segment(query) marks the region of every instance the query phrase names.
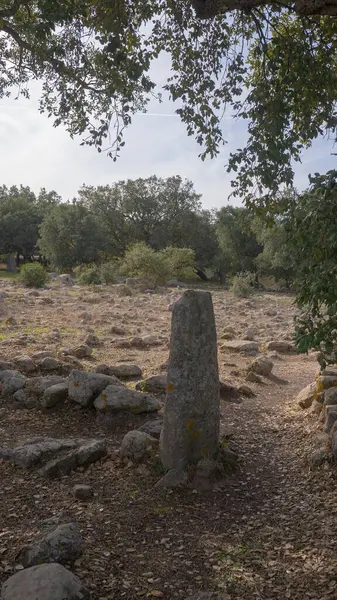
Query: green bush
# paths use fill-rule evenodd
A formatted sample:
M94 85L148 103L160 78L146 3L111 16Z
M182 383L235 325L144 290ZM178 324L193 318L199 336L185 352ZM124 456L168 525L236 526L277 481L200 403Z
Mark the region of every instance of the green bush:
M109 285L116 283L116 276L117 266L116 262L108 262L101 264L100 269L101 279L104 284Z
M21 283L27 287L41 288L49 279L49 275L41 264L37 263L27 263L21 267L20 272L19 279L20 283Z
M189 278L193 276L194 256L193 250L186 248L179 248L169 247L163 250L157 252L144 243L138 243L129 247L121 261L119 270L121 274L130 277L141 277L149 279L155 285L159 285L165 283L170 279L175 278Z
M253 286L255 279L254 274L250 272L243 272L234 276L232 280L232 284L230 289L235 296L238 297L243 298L247 297L255 292L255 288Z
M100 270L96 265L91 266L83 267L76 271L78 275L77 278L77 282L81 285L100 285L102 282L102 278Z

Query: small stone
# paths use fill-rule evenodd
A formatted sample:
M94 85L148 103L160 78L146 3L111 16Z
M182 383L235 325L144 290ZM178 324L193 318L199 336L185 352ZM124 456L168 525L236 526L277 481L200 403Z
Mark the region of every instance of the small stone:
M155 485L156 488L164 488L173 489L182 487L186 487L188 483L188 478L187 474L184 470L176 469L170 469Z
M5 408L0 408L0 420L1 420L6 417L7 413L7 412Z
M263 381L261 377L254 372L253 371L249 371L246 376L245 379L245 381L249 382L258 383L263 383Z
M0 372L0 381L2 385L2 393L5 397L13 395L15 392L24 387L27 380L27 378L17 370L4 370Z
M255 395L253 391L250 387L243 384L237 388L239 393L245 396L250 397L254 396Z
M126 329L115 325L111 327L109 331L111 333L117 335L125 336L126 334Z
M30 373L36 370L36 366L34 362L30 356L19 356L15 358L14 357L14 362L18 368L26 373Z
M108 385L96 399L93 404L98 412L106 412L129 411L135 414L157 411L162 407L161 403L156 399L148 394L135 390L118 386L114 385Z
M92 499L93 495L93 490L91 486L82 484L79 484L74 486L74 495L76 499L83 500L88 500Z
M314 400L317 392L317 384L318 383L314 382L303 388L296 397L296 400L299 406L304 409L309 408Z
M326 447L322 447L317 449L315 449L310 458L310 465L313 469L314 468L321 465L328 460L328 453Z
M95 368L95 372L117 377L122 379L142 377L142 370L138 365L126 363L120 363L122 364L112 365L100 364Z
M32 354L32 359L37 360L41 360L45 358L51 358L51 353L48 351L42 351Z
M161 419L156 419L147 422L138 428L138 431L142 431L155 438L158 439L160 438L163 422Z
M221 350L236 353L242 353L248 355L254 355L258 354L259 350L259 344L253 341L239 340L234 340L232 341L228 341L221 345Z
M316 401L318 400L314 400L310 408L310 413L314 415L319 415L321 412L323 407L322 403L318 402Z
M85 345L92 347L96 347L101 345L101 341L99 340L98 336L94 335L93 333L89 333L85 339Z
M249 371L253 372L259 375L266 376L270 375L274 366L271 360L263 356L257 358L253 361L249 367Z
M155 375L137 383L136 389L145 392L162 394L166 393L167 387L167 375Z
M248 329L246 333L245 338L245 339L250 341L254 341L254 334L253 329L249 328Z
M134 430L127 433L123 438L121 446L120 451L121 456L126 457L138 462L149 456L153 450L153 448L158 446L158 440L152 437L146 433L138 430Z
M27 398L27 396L24 390L22 389L19 390L13 394L13 399L17 402L23 405L25 405Z
M65 401L68 397L68 386L67 382L63 383L59 383L48 388L44 391L43 396L41 400L41 406L45 408L49 408L55 406L55 405Z
M287 353L294 352L295 348L293 344L285 340L275 340L267 343L266 348L270 351L275 351L281 353Z
M39 365L41 369L41 370L48 371L52 371L58 369L60 366L60 364L55 358L51 357L45 357L40 361Z
M72 349L70 349L70 353L77 358L82 359L89 357L92 353L93 352L93 348L84 344Z

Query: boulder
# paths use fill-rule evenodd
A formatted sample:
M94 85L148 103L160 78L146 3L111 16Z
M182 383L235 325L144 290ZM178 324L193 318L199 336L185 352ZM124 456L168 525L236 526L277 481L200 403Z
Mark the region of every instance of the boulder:
M46 389L54 385L67 383L67 380L63 377L59 375L46 375L48 376L35 377L28 380L27 381L25 386L25 390L27 394L33 394L39 396L43 394Z
M266 345L267 350L270 351L275 351L281 353L287 353L294 352L295 348L293 344L288 341L284 340L272 340L274 341L269 341Z
M41 538L39 541L22 549L16 559L21 564L26 568L45 563L49 563L72 564L83 554L83 541L81 536L75 523L60 524L55 530Z
M138 428L138 431L141 431L146 433L152 437L159 439L161 433L163 422L161 419L154 419L154 420L146 422Z
M272 361L269 359L263 356L257 358L253 361L249 367L249 371L250 371L259 375L266 376L270 375L274 366Z
M108 412L129 411L134 414L138 414L146 412L151 412L160 410L161 404L154 398L148 394L144 393L124 387L117 386L113 384L114 385L108 385L100 395L94 400L94 405L97 411L102 412Z
M256 341L238 340L231 340L233 341L228 340L223 344L221 346L221 350L234 353L242 353L246 355L254 355L258 354L259 350L259 345Z
M324 405L337 405L337 387L333 387L328 389L324 392Z
M105 440L95 440L83 443L79 447L69 452L65 455L49 461L40 469L40 474L45 477L50 478L56 478L62 476L67 475L78 467L86 466L99 460L99 459L107 455L107 449Z
M313 402L317 393L317 383L313 382L307 386L299 392L299 393L296 397L296 401L299 406L304 409L309 408Z
M50 358L52 357L52 353L49 351L41 351L33 354L32 353L32 358L33 360L37 360L39 361L45 358Z
M337 387L337 376L319 376L316 381L317 381L317 391L318 393L333 387Z
M79 404L83 407L87 407L92 405L95 399L105 388L111 384L115 387L120 387L124 389L123 385L116 377L102 374L100 373L86 372L77 370L73 370L70 374L69 379L69 389L68 391L70 400L71 400Z
M167 375L155 375L137 383L136 389L145 392L162 394L166 393L167 387Z
M25 384L27 380L25 376L16 370L4 370L0 371L0 375L1 391L4 396L10 396L20 389L24 388Z
M150 455L154 448L158 446L158 439L152 437L143 431L135 430L127 433L123 438L120 450L120 455L122 456L138 462L146 458Z
M0 458L12 461L15 465L25 469L29 468L43 460L44 457L48 457L49 455L73 448L78 446L78 440L70 438L64 439L47 438L42 436L26 440L18 446L11 448L6 447L0 448Z
M1 600L90 600L90 596L89 592L82 584L79 579L63 566L57 563L51 563L32 567L19 572L10 577L3 585L1 589Z
M100 364L95 368L95 372L117 377L122 379L142 377L142 370L138 365L126 363L123 363L115 365L110 365Z
M331 447L333 459L336 461L337 459L337 430L333 432L331 439Z
M337 408L336 404L331 406L327 406L326 409L326 417L324 427L324 432L329 433L331 430L334 424L337 420Z
M41 406L44 408L49 408L54 406L65 401L68 397L68 382L63 382L65 383L60 383L52 386L48 388L44 391L43 396L41 400Z

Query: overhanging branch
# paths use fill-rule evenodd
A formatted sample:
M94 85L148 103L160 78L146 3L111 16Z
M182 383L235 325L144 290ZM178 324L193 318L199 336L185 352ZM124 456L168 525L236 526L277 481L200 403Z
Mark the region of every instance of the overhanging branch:
M191 3L195 10L198 17L202 19L211 19L218 15L237 10L248 10L267 5L283 6L294 12L304 16L322 15L331 16L337 16L337 0L296 0L293 2L285 0L284 1L272 0L191 0Z

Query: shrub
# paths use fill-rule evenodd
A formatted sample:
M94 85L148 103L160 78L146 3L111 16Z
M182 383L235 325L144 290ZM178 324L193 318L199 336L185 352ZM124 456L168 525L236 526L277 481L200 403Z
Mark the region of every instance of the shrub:
M255 289L253 286L255 279L254 274L250 272L243 272L234 276L232 280L232 284L230 289L235 296L242 298L246 297L254 293Z
M117 266L116 262L108 262L101 264L100 269L101 279L104 284L109 285L116 283L116 274Z
M20 271L19 280L21 283L27 287L31 287L40 288L49 280L49 275L41 264L37 263L27 263L21 267Z
M169 274L169 278L175 278L179 280L191 279L195 277L194 265L195 263L195 254L193 249L187 248L168 247L159 253L165 262Z
M80 285L99 285L102 283L102 279L101 274L99 268L95 265L91 266L83 267L77 271L78 274L77 281Z
M186 248L179 248L169 247L163 250L157 252L144 243L138 243L129 247L124 257L121 262L119 271L123 275L133 277L133 276L147 278L155 285L162 284L173 278L189 278L193 276L194 256L193 250Z

